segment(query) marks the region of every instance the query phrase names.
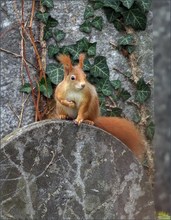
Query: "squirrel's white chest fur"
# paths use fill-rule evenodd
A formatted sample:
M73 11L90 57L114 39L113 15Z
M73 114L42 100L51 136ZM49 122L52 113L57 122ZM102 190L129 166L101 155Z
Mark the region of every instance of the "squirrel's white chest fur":
M76 108L70 108L63 105L62 107L63 109L67 114L69 116L72 118L76 118L78 114L78 110L81 103L83 99L83 95L82 93L78 91L74 92L75 91L71 91L67 93L66 96L66 100L75 102L76 106Z
M82 92L76 91L77 92L73 91L70 91L72 92L68 92L66 95L66 100L75 102L75 103L77 107L77 109L80 105L83 99L83 95Z

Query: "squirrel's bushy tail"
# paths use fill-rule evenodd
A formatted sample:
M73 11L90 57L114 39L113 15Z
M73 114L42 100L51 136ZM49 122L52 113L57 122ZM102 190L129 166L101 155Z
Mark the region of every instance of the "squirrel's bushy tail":
M120 140L134 153L137 158L141 161L143 160L145 151L145 147L143 137L132 122L126 119L117 117L97 117L94 122L95 126L100 128L106 131L114 136Z

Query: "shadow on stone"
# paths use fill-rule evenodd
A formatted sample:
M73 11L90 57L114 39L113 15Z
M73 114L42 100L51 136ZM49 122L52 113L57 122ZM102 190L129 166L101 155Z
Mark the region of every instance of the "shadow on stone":
M1 219L49 219L53 220L60 219L132 219L155 219L154 206L150 185L142 167L125 145L109 134L95 127L83 124L79 127L68 121L47 120L41 122L35 123L18 130L2 139L0 154L1 166L1 179L0 183L1 197L1 211L2 215Z

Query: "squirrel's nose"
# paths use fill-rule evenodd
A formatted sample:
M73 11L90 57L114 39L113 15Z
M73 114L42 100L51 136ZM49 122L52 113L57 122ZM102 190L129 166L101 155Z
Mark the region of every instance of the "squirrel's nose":
M81 86L83 89L85 87L85 83L82 83Z

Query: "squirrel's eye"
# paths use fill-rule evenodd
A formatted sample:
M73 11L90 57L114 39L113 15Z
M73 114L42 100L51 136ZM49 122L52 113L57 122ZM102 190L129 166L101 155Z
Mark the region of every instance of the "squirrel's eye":
M71 75L71 78L69 79L74 80L76 79L75 75Z

